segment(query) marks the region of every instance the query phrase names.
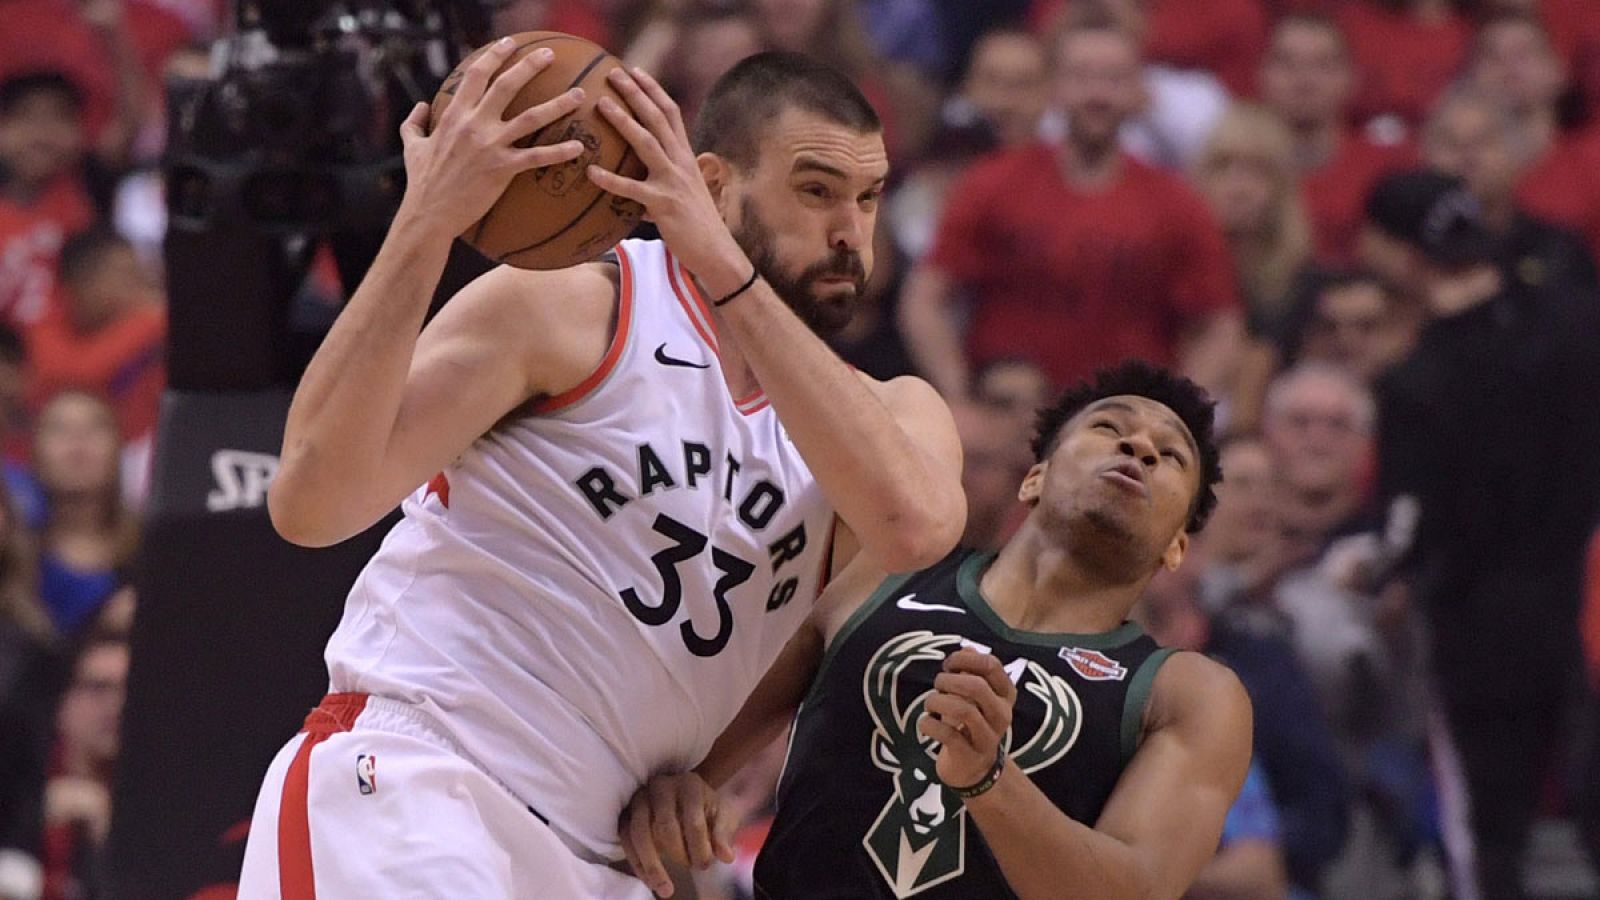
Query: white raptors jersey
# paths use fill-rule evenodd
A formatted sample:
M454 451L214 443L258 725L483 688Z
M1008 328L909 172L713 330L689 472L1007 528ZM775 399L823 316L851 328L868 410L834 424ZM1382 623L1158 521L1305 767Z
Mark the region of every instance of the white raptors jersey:
M497 427L401 506L405 515L357 580L326 653L333 690L376 694L414 704L444 725L464 755L497 778L581 852L619 859L616 818L638 785L663 768L686 768L700 761L811 608L826 575L833 513L763 395L733 399L723 376L709 310L685 272L660 242L629 241L620 246L621 285L615 337L598 371L575 389Z

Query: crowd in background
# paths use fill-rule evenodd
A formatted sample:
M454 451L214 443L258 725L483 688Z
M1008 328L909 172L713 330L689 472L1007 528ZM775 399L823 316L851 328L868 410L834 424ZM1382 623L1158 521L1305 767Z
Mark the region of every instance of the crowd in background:
M1600 860L1600 548L1592 538L1600 504L1600 282L1600 5L1594 0L510 0L492 5L496 34L548 28L583 35L660 76L691 117L717 77L743 56L770 47L815 53L853 76L881 113L894 174L875 238L878 264L854 322L835 342L846 361L877 377L919 373L950 400L966 450L967 545L996 547L1016 524L1033 410L1061 386L1125 357L1141 357L1188 373L1218 397L1226 480L1216 515L1180 571L1155 581L1138 616L1159 641L1216 655L1237 671L1256 704L1255 766L1194 898L1490 898L1600 895L1582 854ZM0 0L0 772L0 900L98 897L135 597L130 584L164 372L163 153L168 79L203 77L229 12L223 0ZM733 785L731 806L747 814L739 863L684 886L710 898L743 894L782 746ZM1570 820L1566 868L1528 844L1536 822ZM310 290L337 296L332 265L320 265Z

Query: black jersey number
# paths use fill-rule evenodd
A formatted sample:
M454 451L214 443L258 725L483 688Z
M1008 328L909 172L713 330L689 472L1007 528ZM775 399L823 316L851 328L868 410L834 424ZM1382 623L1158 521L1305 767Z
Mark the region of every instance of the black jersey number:
M675 616L681 605L683 592L678 566L703 553L709 543L706 536L665 514L658 514L653 524L654 530L672 541L672 545L652 555L651 560L661 577L663 590L660 602L653 605L646 603L633 587L622 589L620 595L628 611L646 625L655 626L666 624ZM692 622L687 620L679 626L686 648L697 657L712 657L722 652L731 637L734 618L726 595L733 589L751 578L756 566L717 547L711 547L711 562L722 575L712 589L718 613L718 630L710 637L703 637L696 631Z

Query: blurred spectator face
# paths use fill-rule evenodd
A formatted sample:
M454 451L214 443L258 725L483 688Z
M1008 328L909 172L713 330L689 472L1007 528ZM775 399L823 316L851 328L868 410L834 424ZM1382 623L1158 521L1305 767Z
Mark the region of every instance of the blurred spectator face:
M1225 478L1216 488L1218 503L1201 537L1208 555L1224 563L1237 563L1252 557L1274 542L1278 527L1275 505L1273 464L1267 446L1258 439L1237 439L1225 445L1220 456Z
M696 21L685 28L674 63L686 121L691 122L717 80L741 60L765 49L759 27L753 18L742 15L728 15Z
M1007 360L990 364L978 374L973 389L974 397L980 402L1002 413L1010 424L1017 446L1025 448L1034 434L1038 410L1051 400L1051 385L1043 370L1034 363L1023 360Z
M1003 143L1014 145L1036 140L1039 121L1048 100L1049 83L1045 50L1037 38L1020 31L1000 31L985 36L974 46L961 92L995 129Z
M1481 202L1491 207L1510 200L1517 184L1520 168L1502 115L1483 98L1464 97L1449 100L1435 112L1425 132L1422 150L1426 165L1446 173L1460 176Z
M1337 285L1324 290L1318 297L1304 336L1302 354L1305 361L1323 363L1348 372L1364 383L1370 384L1385 368L1397 360L1391 356L1396 342L1392 334L1397 327L1392 301L1381 283L1374 279Z
M1258 234L1268 227L1278 189L1277 174L1273 161L1262 154L1248 152L1243 148L1223 148L1218 152L1207 156L1202 165L1199 184L1225 233L1231 236Z
M964 462L962 481L968 504L968 518L962 540L964 546L996 550L1003 539L1002 532L1010 515L1018 507L1017 490L1031 463L1024 444L1018 440L1003 413L978 404L963 404L954 410L958 432L963 448Z
M1534 22L1522 20L1498 20L1483 27L1478 36L1471 72L1474 82L1520 114L1549 107L1557 102L1565 86L1566 75L1563 64L1544 31Z
M794 51L806 51L821 31L832 6L838 0L755 0L755 10L768 38L777 48Z
M1260 87L1262 100L1295 128L1305 128L1322 125L1339 120L1353 92L1355 75L1341 35L1327 24L1290 18L1278 26L1273 35L1262 65Z
M34 463L39 480L49 494L59 496L81 496L102 494L114 490L119 462L119 440L115 418L109 407L98 399L83 393L68 392L56 396L44 406L36 424Z
M86 650L76 664L73 680L62 700L58 715L58 727L62 738L73 752L81 754L91 763L103 766L113 763L118 755L120 719L124 702L130 651L124 642L96 642Z
M1374 413L1370 395L1354 379L1335 370L1309 368L1293 370L1281 376L1269 389L1263 422L1263 435L1271 452L1278 475L1292 490L1307 492L1344 492L1358 485L1367 460Z
M1114 145L1123 122L1138 112L1144 102L1139 50L1128 35L1109 29L1078 29L1065 32L1059 43L1056 82L1057 98L1067 119L1069 140L1076 144L1102 152Z
M98 254L91 268L67 282L68 312L75 326L82 330L92 331L114 320L134 304L153 300L159 297L155 279L130 245L119 245L106 248Z
M492 15L492 28L496 34L503 35L529 31L543 30L547 27L551 5L550 0L507 0L501 4L497 4Z
M39 89L20 98L8 114L0 117L0 161L12 177L28 187L41 187L59 174L77 165L84 151L85 138L77 105L70 96L55 90Z

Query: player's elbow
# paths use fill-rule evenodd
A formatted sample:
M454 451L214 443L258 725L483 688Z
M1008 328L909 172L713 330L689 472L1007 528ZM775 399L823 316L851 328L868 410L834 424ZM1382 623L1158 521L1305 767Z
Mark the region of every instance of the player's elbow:
M267 490L267 505L269 518L275 531L289 543L308 548L323 548L338 543L349 535L337 533L325 516L320 515L305 491L300 488L292 477L286 478L281 470Z
M946 556L956 545L964 528L966 511L964 499L958 493L952 502L937 504L928 503L915 505L889 517L881 540L876 542L873 551L880 564L890 573L899 573L917 571L933 565Z

